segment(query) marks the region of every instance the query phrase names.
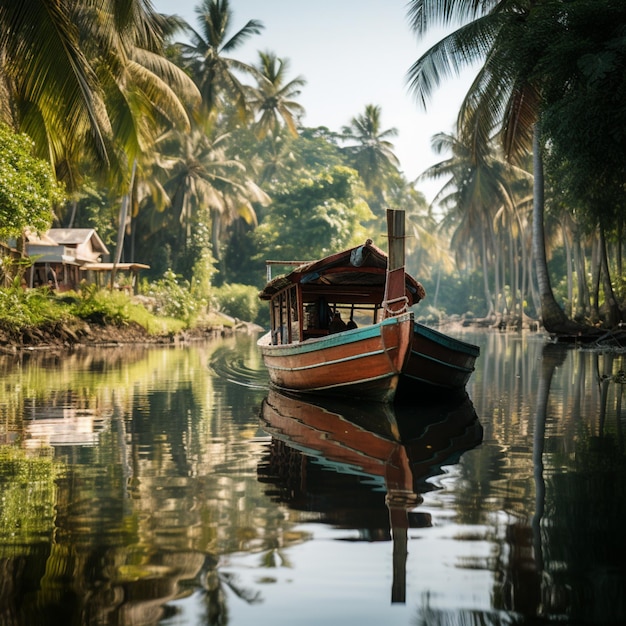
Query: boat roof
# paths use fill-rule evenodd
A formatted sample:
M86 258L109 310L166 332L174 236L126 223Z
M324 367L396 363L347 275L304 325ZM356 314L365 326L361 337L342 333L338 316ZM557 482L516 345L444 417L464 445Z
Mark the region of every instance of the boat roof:
M333 254L322 259L302 264L289 273L270 280L259 294L260 299L268 300L287 287L299 283L303 285L303 291L315 292L323 290L329 295L334 293L338 296L355 288L371 288L378 292L384 289L387 265L387 254L375 245L369 238L365 244ZM425 297L425 291L422 285L410 275L405 272L405 283L409 305L415 304Z

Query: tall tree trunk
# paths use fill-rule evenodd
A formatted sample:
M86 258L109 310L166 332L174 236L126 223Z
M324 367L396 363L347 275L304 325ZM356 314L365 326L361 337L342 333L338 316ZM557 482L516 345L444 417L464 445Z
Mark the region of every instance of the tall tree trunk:
M574 319L581 320L590 315L591 307L589 291L586 277L587 275L586 271L585 252L581 243L579 230L577 229L574 234L573 241L573 251L577 288L577 300Z
M600 247L603 272L603 286L605 298L605 304L607 311L607 323L610 328L615 328L621 320L621 314L611 282L606 243L605 231L602 225L600 227Z
M533 255L541 303L541 318L544 328L551 333L571 333L573 325L555 300L550 282L547 263L545 244L544 217L544 182L540 124L536 122L533 131L533 169L534 173L533 194L533 224L532 243Z
M117 270L117 265L121 262L124 243L126 224L129 208L131 206L133 189L137 163L135 158L132 166L128 191L124 196L120 205L118 231L117 244L110 281L110 289L113 289Z
M599 248L600 248L598 239L594 239L592 246L592 298L593 302L592 307L592 322L597 322L600 318L600 307L599 300L600 286L601 264Z
M575 309L574 304L574 298L572 262L572 251L569 233L562 222L561 224L562 235L565 251L567 287L569 308L568 315L573 318Z
M490 317L495 313L493 302L489 286L488 259L486 239L484 229L481 238L481 250L483 274L483 283L486 302L488 306L488 311L487 316Z

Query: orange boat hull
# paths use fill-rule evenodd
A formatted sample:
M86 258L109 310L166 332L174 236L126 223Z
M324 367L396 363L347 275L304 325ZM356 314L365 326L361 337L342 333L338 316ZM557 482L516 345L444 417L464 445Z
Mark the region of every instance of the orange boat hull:
M302 393L321 393L325 395L347 395L384 402L393 401L401 373L407 362L410 350L413 326L412 312L383 320L378 324L297 343L282 345L271 345L269 334L261 338L258 344L272 384L279 389Z

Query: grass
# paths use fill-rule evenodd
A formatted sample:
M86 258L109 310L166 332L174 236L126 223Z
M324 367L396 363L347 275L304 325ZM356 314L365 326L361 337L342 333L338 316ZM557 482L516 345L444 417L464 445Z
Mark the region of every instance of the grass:
M186 320L156 315L139 303L133 302L129 296L121 292L97 289L89 287L79 292L68 292L56 294L46 288L25 290L15 283L12 287L0 289L0 327L11 333L18 333L25 328L40 328L51 327L58 323L68 323L74 320L82 320L93 324L119 326L135 323L144 328L150 336L173 334L195 326L207 326L212 325L228 326L232 323L217 313L205 313Z

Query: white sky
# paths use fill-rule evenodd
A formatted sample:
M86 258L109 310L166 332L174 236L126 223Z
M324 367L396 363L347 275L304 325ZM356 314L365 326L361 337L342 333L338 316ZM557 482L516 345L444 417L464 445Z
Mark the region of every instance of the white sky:
M234 20L230 36L251 19L261 20L265 27L261 35L253 37L232 55L247 63L258 63L258 51L270 51L290 62L289 80L301 75L307 82L298 100L307 109L303 124L313 127L322 125L337 132L354 117L363 113L367 104L381 106L382 129L396 128L399 134L392 140L406 178L410 181L442 158L432 152L429 141L435 133L452 131L459 104L469 85L470 76L447 80L434 95L425 112L420 109L407 87L406 76L411 65L442 33L434 33L427 42L418 42L408 25L406 0L229 0ZM152 0L157 11L183 16L192 26L197 27L197 17L194 9L200 4L199 0ZM430 201L442 183L421 184L417 185Z

